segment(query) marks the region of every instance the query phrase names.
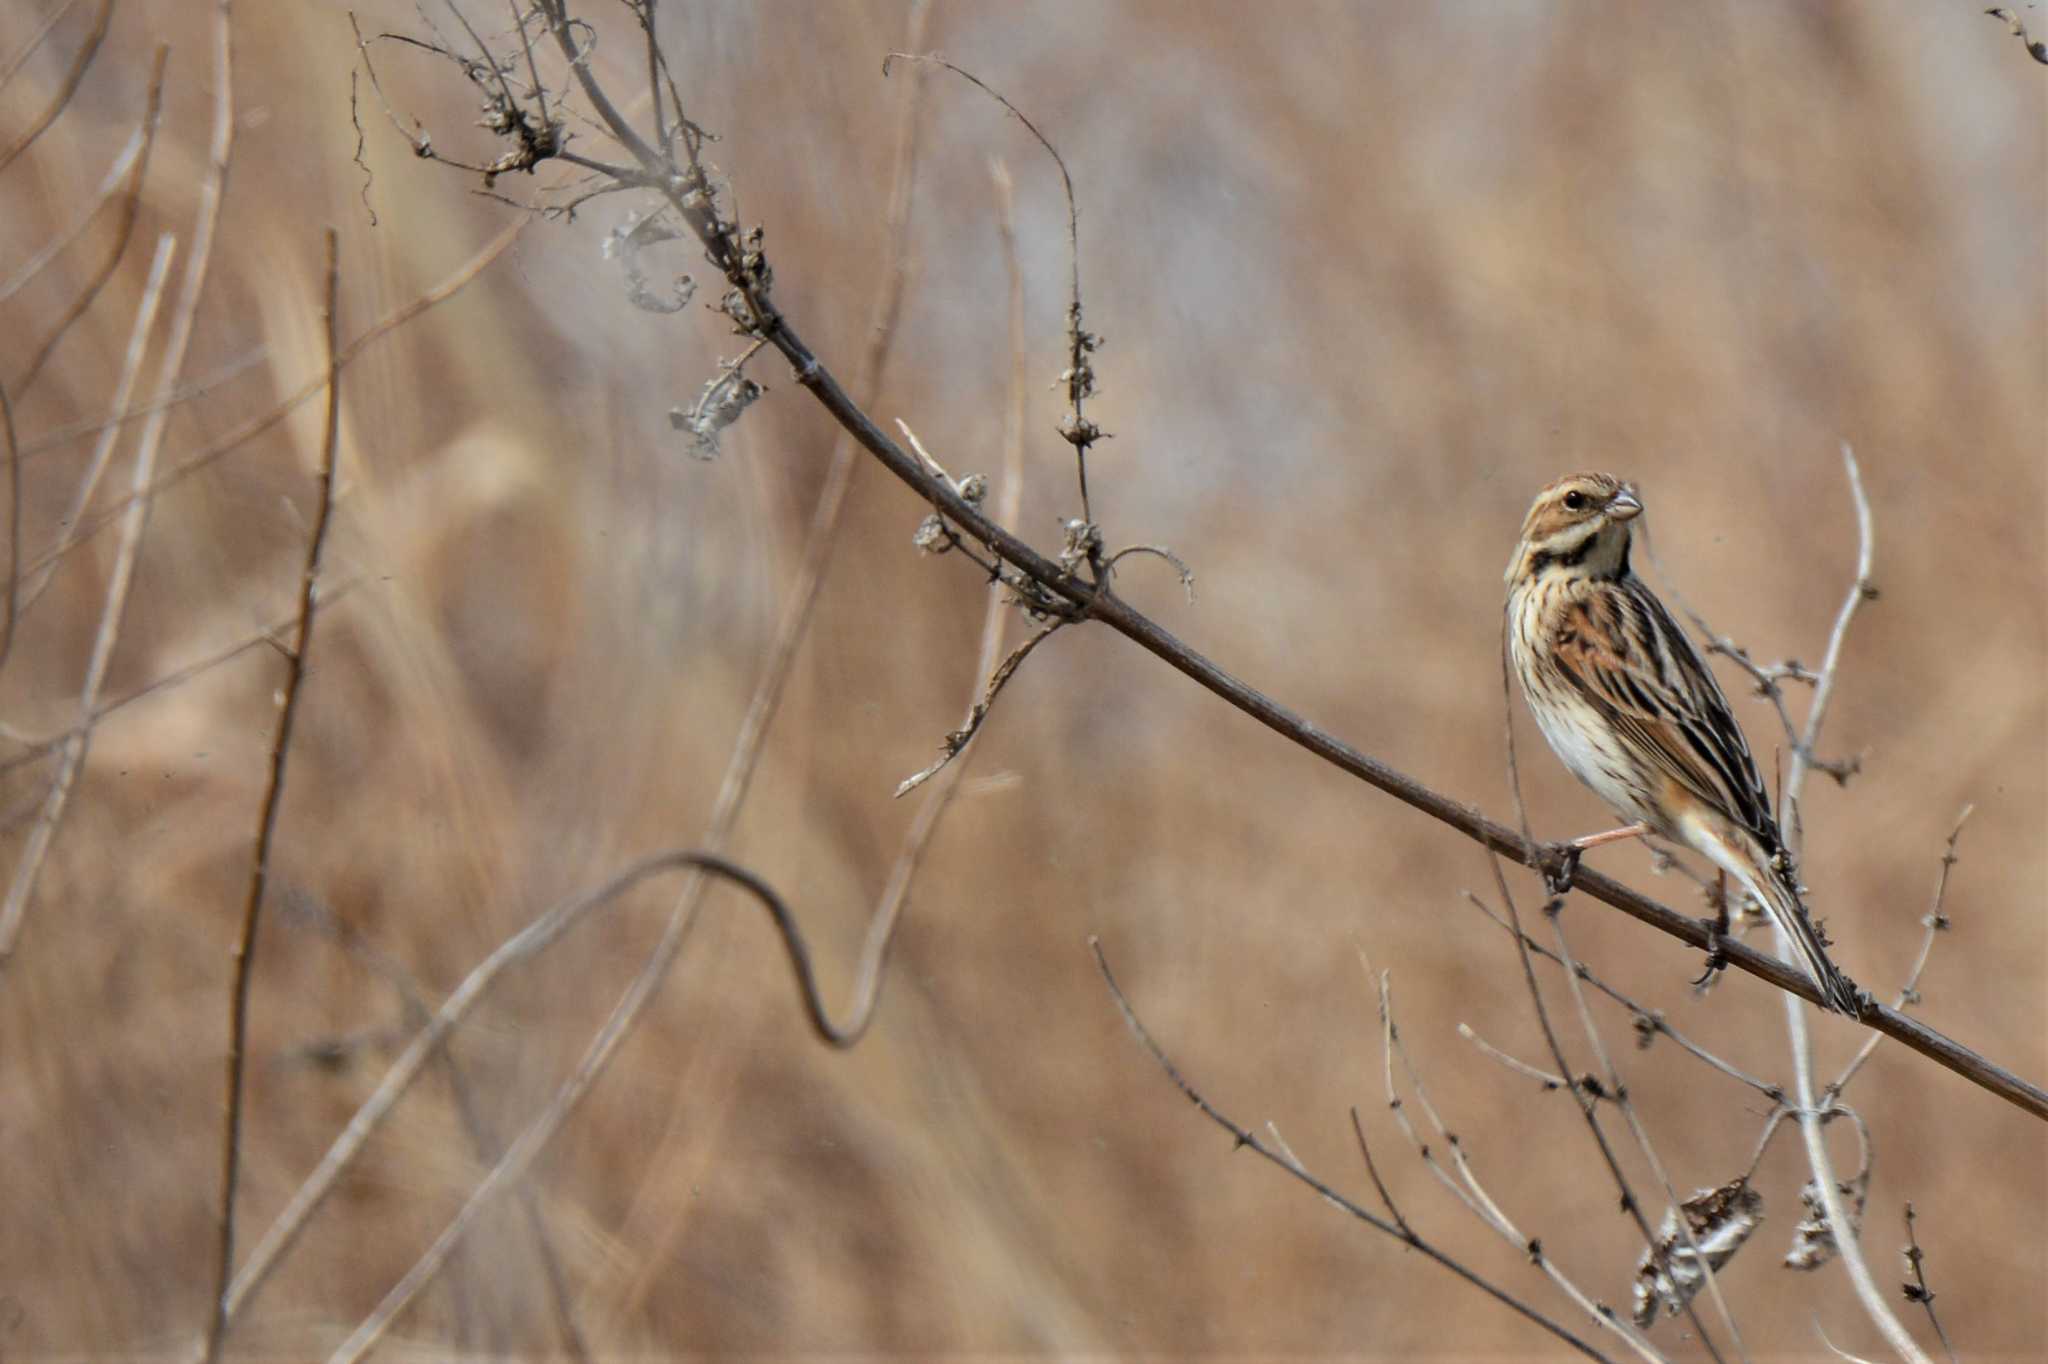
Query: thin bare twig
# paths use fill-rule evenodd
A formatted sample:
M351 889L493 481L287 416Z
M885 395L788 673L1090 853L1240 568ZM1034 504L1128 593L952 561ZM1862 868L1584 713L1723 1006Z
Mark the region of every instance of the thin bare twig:
M218 0L215 28L216 94L208 167L193 227L193 246L170 318L157 386L160 397L175 391L192 334L210 260L234 135L229 0ZM92 714L118 635L150 505L148 495L168 418L167 406L151 415L140 437L122 535L80 701L81 719ZM89 746L89 726L67 751L67 759L49 805L32 834L0 910L0 967L7 961L64 804L64 797ZM170 236L160 239L159 253L169 251Z
M230 1320L245 1310L253 1294L264 1284L367 1141L451 1035L509 967L537 956L590 914L655 875L687 868L740 885L768 911L783 945L811 1024L828 1041L834 1030L818 990L807 946L788 907L759 876L719 856L695 850L676 850L644 858L596 889L550 908L496 948L467 975L402 1052L265 1233L235 1276L223 1300ZM507 1161L523 1169L594 1077L597 1068L585 1065L550 1105L550 1115L524 1131L478 1194L488 1197L503 1181ZM598 1039L608 1052L624 1034L614 1026L628 1001L624 1001ZM452 1239L437 1254L435 1268L453 1245Z
M1907 1242L1903 1254L1912 1279L1902 1285L1903 1294L1908 1301L1915 1302L1923 1307L1950 1364L1956 1364L1953 1347L1935 1312L1934 1303L1936 1295L1929 1285L1924 1272L1924 1253L1917 1240L1914 1227L1916 1216L1911 1201L1906 1201L1903 1216Z
M1669 1024L1661 1010L1647 1008L1596 975L1581 961L1571 968L1578 977L1630 1012L1641 1046L1648 1046L1650 1038L1661 1035L1703 1062L1733 1079L1754 1089L1774 1103L1783 1102L1783 1087L1752 1075L1698 1044ZM1479 897L1468 890L1463 893L1465 899L1504 932L1513 937L1517 930ZM1562 967L1563 963L1553 951L1525 935L1523 944L1536 955Z
M146 157L158 123L157 110L161 71L160 63L152 79L145 118L126 142L105 174L92 200L80 209L69 227L59 232L0 285L0 303L4 303L36 277L84 234L103 208L114 200L123 183L140 178L132 173L140 161ZM166 45L159 48L160 54L169 51Z
M435 1008L408 969L311 894L287 890L276 910L288 924L304 925L327 937L374 975L388 983L398 997L407 1029L417 1030L430 1024ZM589 1360L589 1351L537 1189L525 1184L519 1190L520 1207L548 1290L551 1308L567 1356L576 1364ZM469 1077L455 1054L443 1049L437 1061L446 1079L456 1115L478 1160L492 1164L503 1155L503 1146L479 1106ZM336 1041L323 1039L300 1050L317 1064L334 1055L350 1051L362 1033ZM373 1040L391 1045L390 1029L372 1032ZM405 1034L400 1030L395 1041L403 1042Z
M1295 1162L1279 1153L1216 1108L1183 1074L1145 1027L1117 983L1098 939L1091 936L1088 943L1109 991L1128 1028L1176 1088L1210 1120L1231 1134L1239 1148L1248 1148L1280 1168L1341 1210L1411 1247L1587 1357L1600 1360L1610 1358L1537 1309L1463 1265L1415 1233L1403 1219L1387 1220L1349 1199Z
M368 1346L431 1279L483 1207L504 1183L519 1176L580 1102L661 986L693 927L709 878L692 875L666 921L662 936L571 1074L539 1117L527 1126L433 1245L335 1355L339 1359ZM843 437L835 448L806 541L804 558L782 615L767 670L752 697L717 797L704 841L712 852L689 854L699 871L738 877L748 875L715 857L729 836L749 786L798 647L807 631L818 590L835 544L854 463L854 444ZM869 387L878 391L893 343L907 269L908 206L915 175L919 106L915 87L907 94L900 123L889 219L889 252L866 356ZM850 1046L864 1033L872 1012L872 992L844 1025L831 1022L812 980L807 947L785 911L776 920L806 995L806 1007L820 1037L833 1046ZM562 0L541 0L542 11L590 100L637 156L652 155L595 83L573 39ZM929 4L918 3L911 12L912 34L921 35ZM700 215L671 192L672 202L694 226ZM280 1253L297 1231L280 1220ZM757 881L757 892L774 911L781 904Z
M79 0L63 0L46 14L36 29L4 64L0 64L0 90L5 87L40 47L57 25L77 4Z
M1840 448L1855 510L1858 532L1858 554L1856 575L1837 614L1814 686L1814 694L1799 743L1795 745L1785 783L1782 809L1789 814L1785 834L1796 857L1803 841L1801 799L1807 773L1817 763L1813 756L1838 676L1841 654L1847 632L1862 602L1875 599L1879 592L1872 579L1874 555L1874 529L1872 513L1853 450L1845 441Z
M1091 444L1106 434L1083 414L1084 401L1095 393L1095 376L1091 356L1100 345L1100 337L1084 330L1079 264L1077 196L1066 163L1052 142L1017 106L979 77L938 55L895 51L884 58L882 73L886 79L895 60L938 65L974 85L1019 121L1050 156L1060 173L1067 205L1070 258L1070 298L1068 312L1069 366L1061 378L1068 391L1069 409L1060 426L1060 434L1075 450L1083 524L1094 526L1088 487L1086 457ZM1100 574L1099 542L1091 566Z
M168 45L158 46L145 114L137 135L142 139L128 184L120 230L102 271L74 303L66 318L29 367L24 382L31 381L72 321L81 316L120 260L139 212L140 192L158 125ZM39 561L46 563L65 552L76 537L82 517L96 492L117 439L118 425L105 427L62 522L58 546ZM114 411L126 409L143 358L141 346L147 339L147 326L139 326L131 339L117 387ZM47 566L22 592L21 610L31 610L52 577Z
M268 357L268 347L258 344L223 364L205 377L184 382L167 399L154 396L146 402L136 404L110 416L78 419L52 427L22 444L21 452L27 462L88 436L97 437L111 427L123 426L146 417L161 406L179 406L205 396L264 362Z
M0 151L0 173L4 171L48 129L75 95L108 32L114 0L102 0L91 27L60 84L59 91L50 104L28 123L10 144Z
M1404 1232L1412 1231L1377 1169L1356 1105L1349 1110L1352 1125L1363 1162L1381 1200L1397 1227Z
M143 139L139 155L135 158L122 199L122 211L114 236L103 258L71 300L16 381L16 394L25 393L33 384L72 327L88 311L119 266L124 257L140 215L142 186L159 121L164 75L170 48L166 43L156 48L140 132Z
M548 912L502 946L473 971L395 1064L273 1227L230 1293L230 1311L239 1306L269 1272L368 1136L505 966L533 955L556 940L590 910L613 899L650 875L683 867L737 884L769 912L795 977L804 1009L815 1034L830 1045L844 1045L845 1030L829 1018L806 944L792 912L774 890L752 872L719 856L691 849L648 857L597 891ZM428 1249L329 1358L335 1364L359 1360L435 1276L478 1217L500 1192L520 1179L595 1082L659 980L642 971L587 1049L585 1058L536 1119L527 1125Z
M1535 1081L1546 1091L1566 1088L1571 1082L1563 1077L1523 1061L1488 1042L1467 1024L1461 1022L1457 1026L1458 1034L1469 1042L1485 1056L1517 1074Z
M1922 921L1925 931L1916 959L1894 1007L1902 1010L1920 1002L1918 986L1930 958L1935 939L1952 926L1944 906L1951 870L1959 859L1956 850L1959 834L1975 807L1966 805L1959 815L1948 836L1930 909ZM1824 1092L1829 1103L1841 1094L1867 1061L1882 1039L1882 1034L1872 1033L1864 1042L1856 1054Z
M233 970L229 1009L215 1284L205 1354L208 1364L218 1359L227 1328L226 1297L233 1265L234 1220L238 1190L249 994L261 911L270 875L270 861L311 638L321 560L331 522L339 435L339 368L336 335L338 303L338 236L330 227L325 236L325 289L322 319L328 374L328 389L315 515L299 583L297 623L292 644L284 653L285 674L266 787L261 803L239 933L232 950Z
M0 621L0 669L4 669L12 650L20 608L20 545L22 524L20 452L12 399L4 385L0 383L0 435L4 435L9 508L8 513L8 536L4 612L4 621Z
M963 725L944 736L940 757L924 769L901 782L893 794L899 798L921 785L947 767L966 748L985 720L996 698L1029 654L1066 623L1053 619L1013 650L989 676L982 693L971 705ZM996 583L991 590L1000 594L1002 585Z
M1588 1042L1606 1077L1608 1098L1619 1107L1643 1157L1659 1183L1674 1214L1674 1226L1698 1269L1721 1317L1727 1327L1736 1353L1745 1360L1750 1357L1740 1330L1720 1286L1712 1258L1702 1250L1676 1190L1633 1103L1627 1085L1606 1048L1586 998L1576 960L1569 947L1560 906L1549 914L1559 957ZM1688 1296L1683 1299L1688 1316L1710 1354L1718 1355ZM1659 1239L1650 1239L1645 1251L1654 1266L1659 1261L1662 1249Z
M1361 964L1376 987L1381 1028L1384 1083L1387 1106L1397 1125L1432 1175L1490 1229L1521 1253L1591 1320L1612 1333L1648 1364L1665 1360L1653 1343L1607 1304L1593 1298L1577 1285L1546 1251L1540 1238L1524 1233L1493 1198L1479 1179L1461 1139L1446 1123L1434 1105L1394 1017L1389 972L1375 972L1361 950ZM1455 1180L1436 1158L1432 1146L1415 1130L1395 1083L1393 1063L1397 1054L1414 1096L1439 1139L1448 1147L1458 1175Z
M7 737L25 745L23 750L0 762L0 777L62 748L88 724L95 726L106 717L156 693L179 685L253 650L268 647L282 651L279 635L297 620L296 611L264 629L244 637L233 644L178 667L139 686L114 699L102 702L86 720L60 733L36 739L23 739L13 735ZM315 609L319 611L330 610L362 583L352 579L323 591Z
M29 573L39 572L117 519L137 500L152 497L238 449L279 423L325 386L324 372L311 376L273 407L244 421L139 490L133 490L91 518L84 519L68 545L44 553L26 567ZM461 291L515 242L530 220L522 218L511 224L450 275L420 295L388 313L343 348L339 361L344 369L375 342ZM154 417L176 404L159 399L143 407L139 415ZM139 414L121 406L116 409L121 423ZM100 426L103 433L119 423L109 422Z
M1619 1193L1621 1208L1637 1225L1645 1246L1653 1255L1659 1240L1648 1222L1596 1112L1597 1093L1583 1079L1566 1086ZM1532 953L1498 857L1489 853L1488 861L1503 905L1514 928L1514 936L1523 976L1540 1028L1559 1075L1570 1076L1573 1071L1553 1025L1534 970ZM1718 1347L1690 1302L1686 1304L1688 1318L1702 1345L1715 1361L1723 1360ZM1558 956L1566 965L1566 979L1577 994L1577 978L1560 939ZM1548 901L1543 912L1555 921L1563 907L1562 897Z
M58 767L13 874L5 901L0 903L0 966L8 959L42 865L63 816L72 787L89 751L93 717L98 710L98 692L104 681L146 519L147 501L132 501L116 551L114 564L80 695L78 725L63 744ZM131 341L131 356L138 356L158 305L175 247L175 238L167 233L160 237L139 308L136 329ZM138 456L133 483L137 486L147 483L149 465Z
M1911 1364L1930 1364L1926 1356L1891 1309L1867 1263L1853 1219L1847 1209L1826 1146L1823 1126L1833 1103L1817 1099L1811 1043L1802 1000L1787 995L1783 1003L1794 1070L1797 1120L1815 1184L1844 1269L1867 1316L1895 1351ZM1874 556L1874 523L1854 453L1845 441L1841 452L1856 512L1859 545L1855 575L1835 619L1799 745L1795 746L1787 776L1782 806L1789 816L1783 832L1795 866L1804 844L1800 801L1810 761L1833 694L1846 633L1862 602L1877 595L1871 579ZM1779 956L1793 959L1793 945L1783 927L1776 928Z

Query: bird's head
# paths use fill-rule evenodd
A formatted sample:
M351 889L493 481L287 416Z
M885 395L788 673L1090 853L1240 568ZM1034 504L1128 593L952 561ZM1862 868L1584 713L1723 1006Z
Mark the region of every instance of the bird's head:
M1581 473L1562 478L1540 491L1526 516L1515 556L1506 574L1509 585L1559 571L1587 577L1617 578L1627 571L1631 523L1644 509L1632 486L1604 473Z

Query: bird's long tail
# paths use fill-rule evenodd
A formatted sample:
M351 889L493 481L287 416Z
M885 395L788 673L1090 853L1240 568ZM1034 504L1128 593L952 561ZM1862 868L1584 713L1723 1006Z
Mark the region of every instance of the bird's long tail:
M1757 868L1749 859L1737 859L1746 864L1728 867L1763 906L1792 947L1796 963L1811 977L1821 996L1824 1009L1856 1017L1859 1011L1858 989L1852 980L1832 963L1826 952L1824 941L1793 887L1769 863Z

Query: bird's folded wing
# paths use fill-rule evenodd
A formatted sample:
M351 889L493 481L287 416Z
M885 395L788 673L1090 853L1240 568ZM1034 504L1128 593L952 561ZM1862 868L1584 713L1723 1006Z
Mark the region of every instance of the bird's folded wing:
M1556 655L1566 678L1660 769L1757 836L1770 852L1782 843L1753 756L1716 680L1685 633L1650 592L1616 584L1579 606L1560 637Z

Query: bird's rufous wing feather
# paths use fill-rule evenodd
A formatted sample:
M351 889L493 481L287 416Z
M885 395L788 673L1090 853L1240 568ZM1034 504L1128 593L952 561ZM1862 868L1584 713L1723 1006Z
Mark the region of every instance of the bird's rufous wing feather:
M1754 758L1717 682L1689 638L1648 590L1631 577L1575 604L1560 624L1555 655L1566 678L1665 773L1756 836L1769 854L1778 851L1782 842Z

